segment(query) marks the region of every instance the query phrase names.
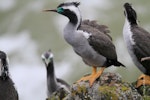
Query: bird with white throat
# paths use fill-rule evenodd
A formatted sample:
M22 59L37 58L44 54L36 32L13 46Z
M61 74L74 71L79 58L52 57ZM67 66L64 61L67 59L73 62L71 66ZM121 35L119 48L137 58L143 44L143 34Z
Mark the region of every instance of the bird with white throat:
M137 20L137 16L136 12L133 8L131 4L127 3L125 3L124 6L125 22L124 26L123 31L124 40L127 46L128 51L134 63L140 71L144 73L146 75L141 75L138 79L137 85L136 86L137 88L141 86L142 85L147 84L145 85L150 85L150 60L147 59L150 59L146 57L150 57L150 33L148 32L144 29L139 26Z

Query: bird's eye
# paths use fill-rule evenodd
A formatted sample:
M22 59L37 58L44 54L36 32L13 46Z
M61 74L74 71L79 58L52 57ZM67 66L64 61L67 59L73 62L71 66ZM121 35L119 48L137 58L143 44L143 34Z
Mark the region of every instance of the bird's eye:
M64 12L64 9L62 7L58 7L60 8L57 8L57 12L60 13Z

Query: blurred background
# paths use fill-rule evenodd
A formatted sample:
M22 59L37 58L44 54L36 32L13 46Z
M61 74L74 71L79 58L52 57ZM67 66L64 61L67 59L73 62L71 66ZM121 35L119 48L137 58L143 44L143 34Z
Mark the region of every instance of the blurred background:
M43 9L52 9L57 7L61 3L65 0L0 0L0 50L5 51L8 55L10 63L9 67L11 76L19 93L20 100L44 100L46 97L46 70L44 65L41 59L41 54L47 50L51 49L54 54L55 68L56 76L65 80L70 84L74 83L77 80L84 75L91 72L91 68L84 64L82 60L79 56L75 54L70 45L65 42L62 35L63 29L69 20L63 16L59 15L55 13L50 13L42 12ZM119 67L117 68L112 66L108 68L104 71L109 71L118 73L122 76L125 81L131 82L135 81L141 73L135 66L132 61L128 53L123 40L122 31L124 23L123 4L127 1L133 5L137 12L139 23L142 27L149 31L150 31L150 21L149 19L150 15L149 10L150 0L140 0L142 1L134 0L94 0L90 1L84 0L80 0L81 4L79 7L82 13L83 19L97 20L99 24L103 24L108 26L111 31L111 35L113 39L113 43L115 44L118 56L119 61L126 65L127 69Z

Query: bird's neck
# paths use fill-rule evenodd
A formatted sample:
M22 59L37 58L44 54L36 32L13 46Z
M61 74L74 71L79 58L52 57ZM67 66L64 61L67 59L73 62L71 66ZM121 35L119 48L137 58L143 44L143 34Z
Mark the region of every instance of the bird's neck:
M68 17L69 21L68 25L74 26L73 27L74 29L78 29L79 25L80 26L82 19L80 10L78 8L73 12L67 13L66 16Z
M47 81L49 84L50 85L57 84L55 73L54 64L52 60L51 63L48 64L47 71Z
M129 21L126 19L125 20L125 25L124 23L123 33L124 41L125 41L128 48L131 49L131 45L134 45L135 43L134 39L133 38L134 32L133 34L132 30L134 26L135 25L131 25ZM130 52L130 51L129 50L129 52Z
M82 19L81 14L79 9L78 8L75 12L71 12L68 14L65 15L68 17L69 21L66 28L68 28L68 30L71 29L69 30L74 30L72 29L77 30L78 29L81 23Z
M81 15L74 15L74 16L69 18L69 23L68 21L67 27L71 28L73 31L73 29L76 30L78 29L80 25L82 20Z
M51 64L50 62L47 68L47 87L49 92L54 92L54 91L57 87L57 82L55 74L54 65L53 61L51 61Z
M125 20L123 31L124 34L130 33L128 32L132 30L130 29L136 26L138 26L138 23L133 23L129 20L126 18L125 19Z
M130 30L131 26L130 23L126 17L125 19L124 28L123 29L123 33L127 32L126 31L126 30Z
M69 21L65 28L64 27L64 32L63 32L65 40L70 44L73 45L76 40L75 38L77 34L76 34L78 29L80 26L82 20L81 16L79 17L80 16L76 17L78 16L74 16L74 19L69 19Z
M135 26L138 25L137 19L133 17L126 17L126 20L129 22L131 26Z
M54 64L52 60L48 65L47 70L47 76L53 78L51 79L55 78L55 73Z

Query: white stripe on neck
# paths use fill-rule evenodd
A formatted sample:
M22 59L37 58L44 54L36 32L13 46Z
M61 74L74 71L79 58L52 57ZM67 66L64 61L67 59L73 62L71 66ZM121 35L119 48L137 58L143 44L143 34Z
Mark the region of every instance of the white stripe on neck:
M134 40L132 36L133 36L133 33L131 31L131 25L128 20L126 17L124 26L123 31L124 39L127 43L130 42L131 42L132 45L136 45L135 44Z

